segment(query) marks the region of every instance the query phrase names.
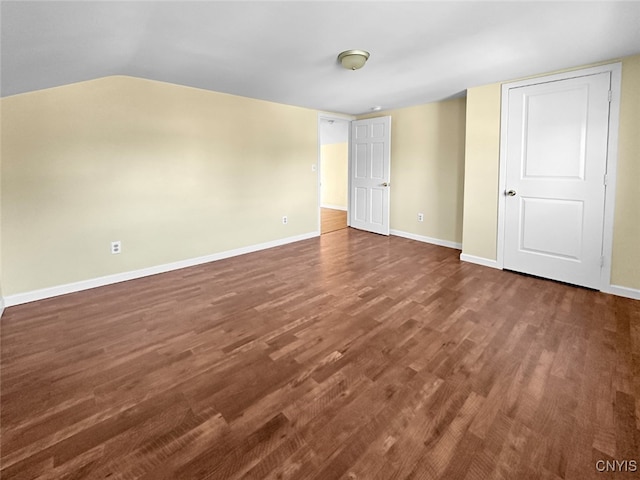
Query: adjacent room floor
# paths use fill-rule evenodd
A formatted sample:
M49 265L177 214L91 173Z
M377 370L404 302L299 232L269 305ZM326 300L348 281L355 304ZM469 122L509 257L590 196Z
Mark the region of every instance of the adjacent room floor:
M324 234L343 229L347 228L347 212L341 210L325 208L321 208L321 233Z
M640 461L640 302L458 261L459 251L403 239L343 229L314 239L230 259L6 309L1 322L1 475L3 479L127 478L159 479L573 479L636 478L637 473L598 473L597 461Z

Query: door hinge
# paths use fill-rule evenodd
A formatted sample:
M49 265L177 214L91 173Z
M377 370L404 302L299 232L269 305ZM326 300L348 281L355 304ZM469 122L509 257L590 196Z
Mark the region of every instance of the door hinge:
M611 102L612 100L612 90L609 90L608 93L608 101Z
M606 173L603 178L603 183L606 187L608 184L608 176Z
M605 263L605 257L603 256L601 256L600 262L600 266L603 267L604 267Z

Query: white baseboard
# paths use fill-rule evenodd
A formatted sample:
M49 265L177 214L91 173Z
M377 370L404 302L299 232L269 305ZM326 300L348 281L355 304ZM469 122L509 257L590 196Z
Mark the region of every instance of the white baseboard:
M457 249L460 250L462 247L461 243L438 239L430 237L415 234L398 230L391 229L389 234L426 243L434 244L440 246Z
M4 298L7 307L26 303L34 301L89 289L153 275L211 262L275 247L320 236L320 232L311 232L306 234L290 237L222 252L199 257L117 274L110 275L78 282L71 283L8 296Z
M347 207L338 205L326 204L321 204L322 209L323 208L332 209L336 210L347 211Z
M1 295L0 297L0 318L1 318L4 312L5 306L5 301L3 297Z
M497 269L501 269L496 260L489 259L461 253L460 260L463 261L480 265L488 267Z
M198 265L288 244L320 236L320 232L311 232L309 233L231 250L204 256L117 274L37 290L8 296L4 298L0 296L0 319L5 308L34 301L112 284ZM461 249L461 244L391 229L390 234L423 242L456 249ZM603 292L633 299L640 300L640 290L616 285L611 285L602 290ZM496 260L461 253L459 260L497 269L500 269Z
M605 292L603 293L608 293L619 296L633 299L640 300L640 290L616 285L610 285L601 291Z
M602 292L632 299L640 300L640 290L616 285L609 285L601 290ZM498 269L502 269L498 265L497 261L462 253L460 256L460 260L480 265Z

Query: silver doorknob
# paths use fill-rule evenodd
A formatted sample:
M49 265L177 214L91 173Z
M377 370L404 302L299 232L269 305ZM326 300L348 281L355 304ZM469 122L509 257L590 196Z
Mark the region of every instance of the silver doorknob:
M381 184L381 186L386 187L390 186L390 183L386 182L385 182Z
M516 195L516 191L514 190L508 190L507 192L506 190L506 195L511 197Z

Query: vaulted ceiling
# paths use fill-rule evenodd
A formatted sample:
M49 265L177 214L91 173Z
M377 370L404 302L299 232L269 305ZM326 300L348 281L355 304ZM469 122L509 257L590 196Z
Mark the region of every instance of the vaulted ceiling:
M358 1L340 2L318 1L136 1L51 1L1 1L1 95L6 96L112 75L128 75L328 111L355 114L367 112L376 105L386 109L426 103L462 94L470 87L640 53L640 2L494 2ZM337 54L346 49L366 49L372 55L362 70L347 71L337 63Z

